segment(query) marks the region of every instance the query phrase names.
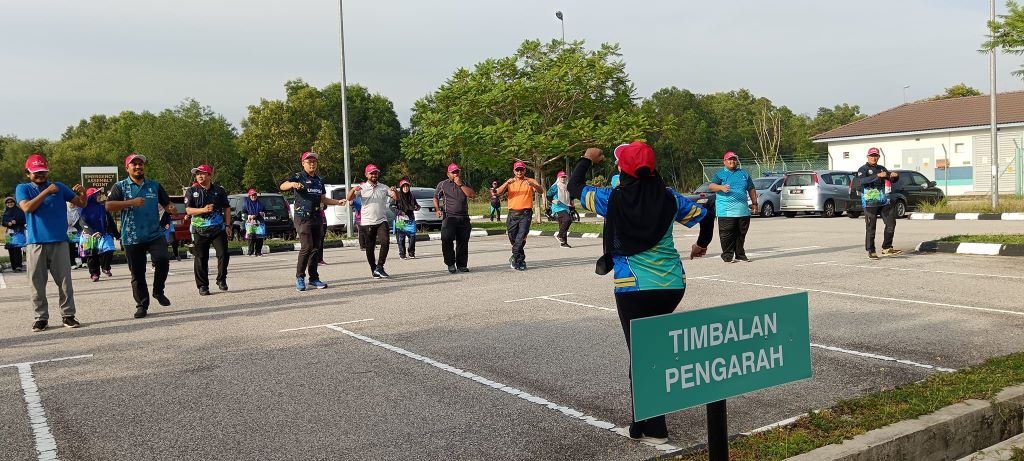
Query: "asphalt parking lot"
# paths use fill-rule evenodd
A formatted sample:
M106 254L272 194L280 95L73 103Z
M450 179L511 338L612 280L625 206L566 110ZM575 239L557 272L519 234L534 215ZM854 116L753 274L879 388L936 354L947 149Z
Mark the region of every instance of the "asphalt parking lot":
M172 262L167 293L174 305L152 308L149 318L135 320L126 266L114 266L114 277L91 283L85 270L74 272L80 330L56 328L33 334L26 277L6 272L0 291L0 459L35 459L52 455L64 459L497 459L646 459L705 440L703 407L669 415L670 446L653 447L630 441L609 429L627 425L630 412L627 354L614 307L611 281L592 272L601 244L599 239L572 239L573 249L560 249L552 237L530 237L527 246L527 272L508 269L509 242L501 236L471 239L470 273L449 275L442 266L438 242L419 242L417 260L400 261L393 246L387 267L391 280L372 280L362 252L351 249L328 250L321 274L329 289L299 293L294 290L295 253L278 253L262 258L233 257L228 292L198 297L189 262ZM912 253L917 242L955 233L1024 232L1024 222L899 221L896 244L909 254L869 262L863 249L863 221L805 217L755 219L746 243L753 262L724 264L714 243L707 259L685 262L688 290L679 310L695 309L808 290L814 378L729 400L730 432L748 432L848 398L978 363L991 356L1024 350L1024 266L1019 258ZM688 248L697 231L676 226L677 248ZM51 317L59 317L51 284Z

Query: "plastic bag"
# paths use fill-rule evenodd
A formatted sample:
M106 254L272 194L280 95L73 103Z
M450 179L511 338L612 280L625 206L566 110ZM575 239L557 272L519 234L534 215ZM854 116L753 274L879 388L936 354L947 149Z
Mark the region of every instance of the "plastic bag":
M6 243L7 248L22 248L26 246L27 242L27 238L25 232L13 232L8 235Z
M880 189L865 188L861 197L862 201L862 205L864 208L885 206L888 202L888 198L886 192Z

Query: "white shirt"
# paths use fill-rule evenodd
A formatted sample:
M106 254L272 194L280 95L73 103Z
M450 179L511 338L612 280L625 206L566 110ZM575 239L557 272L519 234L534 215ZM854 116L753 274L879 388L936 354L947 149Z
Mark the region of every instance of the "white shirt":
M387 220L386 210L389 197L389 187L379 182L374 187L370 182L365 182L360 185L359 193L361 198L361 219L360 224L365 226L370 225L377 225Z

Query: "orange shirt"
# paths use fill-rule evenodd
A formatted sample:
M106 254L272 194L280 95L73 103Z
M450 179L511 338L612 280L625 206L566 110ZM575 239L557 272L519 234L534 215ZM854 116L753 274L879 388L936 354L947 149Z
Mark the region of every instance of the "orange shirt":
M526 179L522 180L516 180L509 184L507 188L507 207L511 210L533 209L534 190Z

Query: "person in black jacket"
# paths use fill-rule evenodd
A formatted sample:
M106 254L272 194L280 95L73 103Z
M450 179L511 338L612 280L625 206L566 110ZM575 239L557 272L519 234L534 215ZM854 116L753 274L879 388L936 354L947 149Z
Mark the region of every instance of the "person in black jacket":
M854 183L854 187L860 188L866 225L865 248L870 259L879 259L875 245L876 223L880 214L885 225L883 234L882 255L899 255L903 252L893 248L893 241L896 225L895 210L893 205L888 201L886 182L896 181L898 173L891 172L885 167L878 164L880 153L879 149L873 147L868 150L867 163L858 169Z
M20 272L24 271L23 262L23 251L25 244L26 219L25 214L16 204L14 197L7 197L5 200L5 206L2 217L3 226L7 228L7 238L5 246L9 253L11 266L13 272ZM16 242L12 241L15 234L20 234L20 242Z

